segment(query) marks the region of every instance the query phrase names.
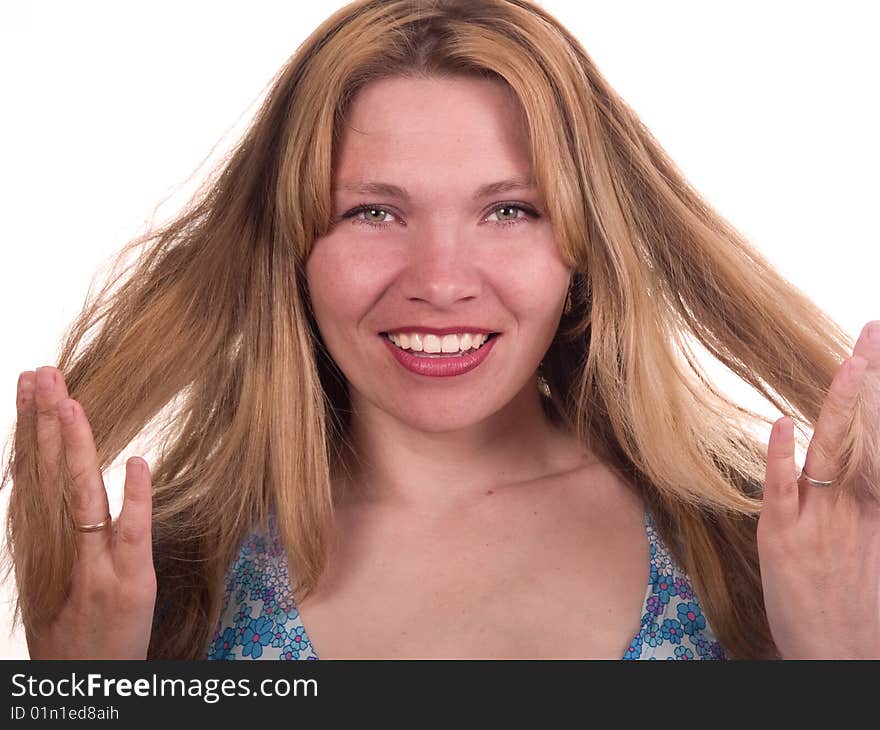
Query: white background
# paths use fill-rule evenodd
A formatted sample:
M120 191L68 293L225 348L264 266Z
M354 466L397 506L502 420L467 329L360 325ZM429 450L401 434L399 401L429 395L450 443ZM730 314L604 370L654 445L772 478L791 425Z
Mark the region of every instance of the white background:
M156 220L164 220L181 203L210 162L231 145L247 123L272 76L318 23L345 3L325 1L171 2L132 3L36 1L5 5L0 32L0 80L4 107L0 127L0 309L5 343L0 352L0 436L11 435L15 417L15 388L19 372L55 362L61 333L80 308L93 276L127 240L140 233L164 200ZM573 31L608 80L634 108L695 186L793 281L856 337L864 322L880 317L877 288L880 242L876 226L880 156L877 75L880 60L871 3L839 0L833 3L739 1L735 3L550 0L540 3ZM28 649L19 632L9 635L11 585L0 591L0 658L26 658ZM717 382L748 405L778 417L720 372ZM121 472L113 468L104 477L112 494L122 488ZM0 494L0 519L4 518L8 493Z

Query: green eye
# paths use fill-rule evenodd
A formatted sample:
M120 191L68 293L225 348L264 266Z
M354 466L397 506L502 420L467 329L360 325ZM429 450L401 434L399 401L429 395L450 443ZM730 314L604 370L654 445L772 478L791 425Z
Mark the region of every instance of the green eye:
M379 228L386 228L396 221L388 221L386 217L395 215L390 211L381 205L362 204L344 214L341 219L344 220L351 219L353 223L360 225L366 225ZM516 203L501 203L492 208L490 215L497 214L501 211L521 211L526 216L515 215L511 218L505 218L493 223L493 225L506 227L523 224L530 219L537 219L541 217L540 213L528 206ZM381 220L370 220L373 215L386 216ZM359 217L361 213L365 214L364 218Z

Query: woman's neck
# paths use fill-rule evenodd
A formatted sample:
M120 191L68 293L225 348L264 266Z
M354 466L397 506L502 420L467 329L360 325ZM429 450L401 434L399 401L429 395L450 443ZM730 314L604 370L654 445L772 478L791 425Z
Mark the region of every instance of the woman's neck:
M417 429L369 404L353 404L350 438L354 459L334 470L334 498L339 503L386 504L418 513L436 514L464 506L500 487L529 482L579 467L594 460L587 448L552 423L545 414L536 388L525 390L500 411L478 423L455 431L432 432Z

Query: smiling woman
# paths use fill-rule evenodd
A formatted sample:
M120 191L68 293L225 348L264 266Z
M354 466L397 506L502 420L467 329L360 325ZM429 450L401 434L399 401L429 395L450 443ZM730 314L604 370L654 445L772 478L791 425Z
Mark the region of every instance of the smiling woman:
M880 576L880 458L876 378L880 348L867 327L855 347L840 327L780 275L692 188L572 35L541 7L526 0L359 0L322 22L284 66L251 128L223 168L180 217L145 238L148 250L121 285L112 281L81 313L65 340L59 364L20 376L8 543L20 589L19 609L33 658L558 658L695 659L880 655L880 617L875 604ZM176 407L157 464L129 463L123 511L112 531L100 471L174 402ZM769 420L738 406L713 387L694 363L690 337L786 414L763 445L746 428ZM801 480L795 468L792 419L816 430ZM828 610L847 620L822 626ZM101 645L87 638L109 626Z

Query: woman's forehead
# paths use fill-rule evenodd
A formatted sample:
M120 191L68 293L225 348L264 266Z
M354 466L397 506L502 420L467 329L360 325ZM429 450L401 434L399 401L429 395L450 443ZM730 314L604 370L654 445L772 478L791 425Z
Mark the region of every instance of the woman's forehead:
M528 137L522 133L520 125L513 123L509 102L496 92L494 98L487 96L484 86L492 82L481 81L482 87L460 89L443 99L448 82L397 80L378 83L355 101L350 114L345 120L334 156L333 190L338 192L375 193L407 200L419 189L435 189L439 186L466 186L466 194L476 198L514 188L514 180L522 188L534 183ZM409 83L416 84L410 93L400 93L410 88ZM387 101L392 90L395 101Z
M342 119L340 141L341 145L368 151L381 142L397 144L399 154L412 154L423 148L441 143L448 146L459 140L474 146L508 144L519 147L528 136L520 107L505 85L494 80L463 78L412 79L396 77L375 81L362 88L355 96ZM376 150L377 154L387 154L388 150Z

